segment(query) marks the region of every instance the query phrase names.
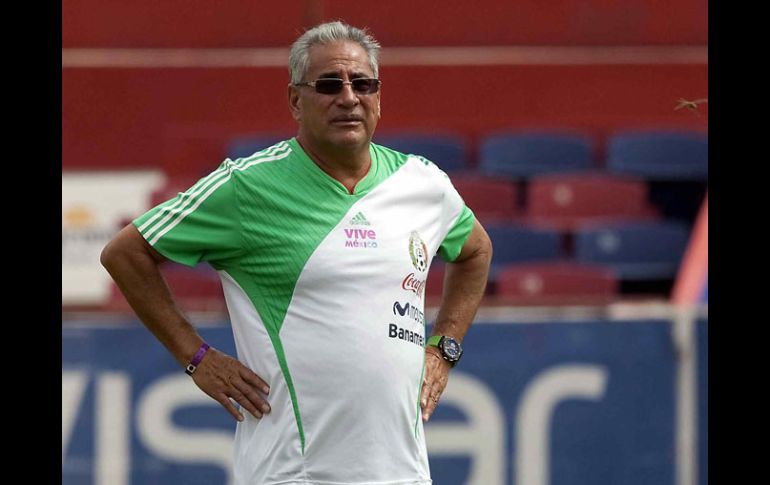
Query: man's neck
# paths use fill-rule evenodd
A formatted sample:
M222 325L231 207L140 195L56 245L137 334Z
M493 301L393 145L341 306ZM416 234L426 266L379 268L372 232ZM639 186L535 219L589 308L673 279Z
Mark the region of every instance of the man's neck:
M357 183L361 181L367 174L371 166L371 157L368 144L357 150L323 150L318 147L314 147L300 136L296 138L300 145L313 162L317 164L321 169L331 177L343 184L350 194L352 194Z

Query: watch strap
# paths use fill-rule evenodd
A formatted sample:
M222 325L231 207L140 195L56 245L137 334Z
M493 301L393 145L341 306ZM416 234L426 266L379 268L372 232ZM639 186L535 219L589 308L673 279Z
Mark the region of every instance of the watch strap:
M434 335L430 337L429 337L427 341L427 345L437 347L439 347L441 340L444 337L439 335Z

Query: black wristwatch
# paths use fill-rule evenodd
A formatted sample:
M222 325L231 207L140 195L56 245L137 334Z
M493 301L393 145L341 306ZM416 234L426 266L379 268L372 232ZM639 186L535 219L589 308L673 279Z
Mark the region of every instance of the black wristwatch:
M427 345L437 347L441 352L443 358L450 363L453 368L460 359L463 353L462 345L453 338L445 336L433 335L427 341Z

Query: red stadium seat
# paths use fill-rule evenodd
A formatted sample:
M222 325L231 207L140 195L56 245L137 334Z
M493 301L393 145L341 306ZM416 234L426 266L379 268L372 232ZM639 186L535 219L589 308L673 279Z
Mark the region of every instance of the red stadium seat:
M520 216L520 212L517 206L517 186L511 181L479 176L466 175L452 177L453 184L468 206L482 223L510 222Z
M585 265L569 262L529 263L508 265L497 274L495 285L496 300L500 303L531 305L549 305L572 304L578 305L605 304L617 298L619 294L619 282L611 270L598 266Z
M659 215L656 209L647 201L647 183L639 179L598 174L560 174L558 175L544 175L531 179L528 189L526 209L526 218L529 223L549 226L560 230L571 231L578 225L587 222L612 222L620 220L632 220L636 221L657 220Z

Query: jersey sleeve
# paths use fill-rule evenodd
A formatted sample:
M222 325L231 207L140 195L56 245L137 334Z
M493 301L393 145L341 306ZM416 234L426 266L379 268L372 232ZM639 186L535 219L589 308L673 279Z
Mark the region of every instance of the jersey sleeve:
M452 262L457 258L474 226L475 217L471 209L467 207L459 194L452 184L449 178L444 172L439 170L441 183L444 192L442 212L442 231L445 235L439 247L438 254L445 262Z
M188 190L165 202L158 205L132 222L150 245L168 259L189 266L193 266L202 261L211 263L215 268L220 269L228 259L235 257L241 252L241 241L237 203L233 175L229 169L230 161L226 160L219 168L207 177L200 180Z

